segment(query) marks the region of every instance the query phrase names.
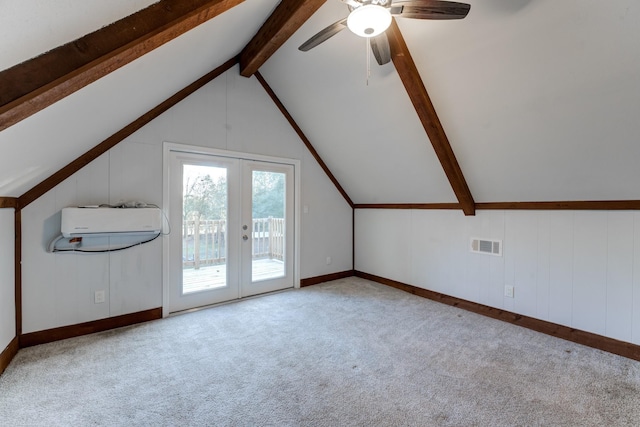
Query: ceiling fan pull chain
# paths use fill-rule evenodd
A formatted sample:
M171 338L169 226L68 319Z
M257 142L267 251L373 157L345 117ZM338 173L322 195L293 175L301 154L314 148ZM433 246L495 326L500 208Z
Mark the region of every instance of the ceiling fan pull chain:
M366 82L367 87L369 84L369 78L371 73L370 58L371 49L370 46L370 39L368 36L366 39L366 63L367 67Z

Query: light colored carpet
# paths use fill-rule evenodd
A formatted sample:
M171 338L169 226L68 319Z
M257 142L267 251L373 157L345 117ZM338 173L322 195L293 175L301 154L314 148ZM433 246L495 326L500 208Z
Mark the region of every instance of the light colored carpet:
M640 363L437 303L358 278L349 278L316 286L264 296L140 325L21 350L0 380L0 425L12 426L374 426L640 426Z

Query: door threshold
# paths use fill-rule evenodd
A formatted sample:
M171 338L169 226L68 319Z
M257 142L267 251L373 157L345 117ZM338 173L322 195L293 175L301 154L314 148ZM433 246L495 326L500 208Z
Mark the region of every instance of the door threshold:
M272 291L250 296L230 300L217 303L188 309L169 313L170 314L166 317L170 317L182 315L220 306L236 303L265 296L281 293L288 292L296 289L293 287L284 289Z

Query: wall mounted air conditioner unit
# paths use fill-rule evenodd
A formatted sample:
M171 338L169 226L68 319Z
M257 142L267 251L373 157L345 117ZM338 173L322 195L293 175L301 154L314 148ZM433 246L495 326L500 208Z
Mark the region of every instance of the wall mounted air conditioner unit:
M162 211L157 208L87 208L71 207L62 209L61 216L61 234L67 238L79 236L131 235L150 235L162 233Z

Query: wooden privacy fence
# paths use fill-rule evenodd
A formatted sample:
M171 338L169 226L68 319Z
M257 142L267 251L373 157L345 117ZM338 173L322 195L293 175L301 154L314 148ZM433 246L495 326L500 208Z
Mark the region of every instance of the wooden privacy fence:
M202 266L222 264L226 263L227 242L227 220L204 220L196 219L184 221L182 234L183 238L183 267L192 267L197 269ZM284 260L285 219L281 218L262 218L253 220L252 229L252 259L266 258Z

